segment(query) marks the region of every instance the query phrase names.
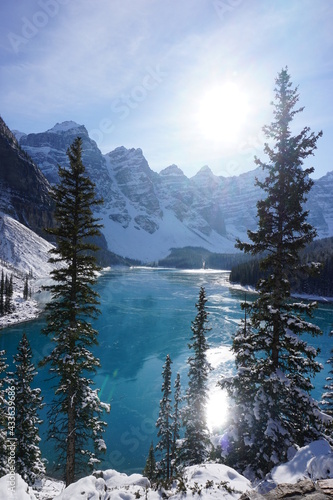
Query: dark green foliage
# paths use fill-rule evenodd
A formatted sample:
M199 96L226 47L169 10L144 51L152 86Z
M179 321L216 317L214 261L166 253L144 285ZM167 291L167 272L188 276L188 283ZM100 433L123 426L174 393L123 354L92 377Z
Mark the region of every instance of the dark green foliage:
M260 261L257 259L253 259L246 262L235 265L237 266L232 267L229 279L231 283L238 283L244 286L251 286L255 287L258 283L259 279L264 277L264 273L260 269Z
M29 296L29 276L27 275L24 282L23 297L24 300L28 300Z
M209 435L206 418L206 409L208 397L208 389L207 384L209 371L211 369L207 359L207 351L209 347L206 338L206 333L211 329L207 327L208 319L208 314L206 310L206 300L205 289L201 287L199 295L199 299L196 305L198 312L191 326L192 334L192 343L189 344L189 348L193 350L193 356L189 357L187 362L189 366L188 376L189 382L186 397L187 403L183 414L183 418L185 429L185 438L182 448L182 459L185 465L193 465L203 463L206 459L209 453L208 449L210 445Z
M13 274L9 279L6 273L5 277L2 269L0 285L0 316L12 313L15 309L12 299L13 293Z
M299 254L303 266L309 266L313 262L320 263L320 267L315 273L303 275L302 273L291 281L291 292L328 297L333 297L333 238L324 238L326 239L316 240L307 245ZM233 283L238 283L255 287L259 279L267 277L267 271L260 270L259 258L235 265L232 269L230 275L230 281Z
M181 419L181 404L183 399L181 395L181 386L180 375L178 372L174 384L174 403L171 428L172 433L171 454L171 477L174 477L179 468L180 464L180 451L177 446L178 441L180 437Z
M56 382L54 399L49 414L50 422L49 437L56 440L60 464L64 464L66 485L72 483L79 474L86 473L88 466L92 467L99 462L97 455L106 449L102 434L106 424L101 419L101 413L110 408L99 401L98 392L90 387L93 383L88 374L94 374L100 363L90 350L97 342L97 331L93 329L90 321L96 318L99 313L98 304L98 295L93 288L99 268L96 263L95 253L98 248L90 241L99 234L101 226L93 215L92 209L100 204L102 200L96 200L94 185L85 173L85 168L81 161L82 147L82 140L77 138L67 152L70 162L69 170L59 166L60 183L54 190L56 227L47 231L56 238L56 248L51 250L52 256L49 261L57 267L51 272L54 283L46 288L51 292L52 300L46 305L47 325L43 332L50 336L55 344L53 351L43 360L43 364L48 364Z
M160 407L159 416L156 423L158 430L157 434L159 441L156 447L156 451L160 451L161 457L157 465L159 476L164 479L169 480L171 474L172 448L172 419L171 390L171 359L169 355L167 355L162 374L163 379L162 388L162 392L163 396L160 402Z
M143 475L149 479L150 481L154 481L156 478L156 462L153 442L151 442L148 455L146 462L145 467L143 471Z
M33 380L36 374L35 367L32 363L32 351L29 342L24 332L22 338L18 346L17 353L14 357L15 371L12 377L12 385L15 390L15 416L16 456L16 471L28 484L32 484L45 473L45 466L41 459L41 452L39 446L40 439L39 434L39 426L42 422L38 416L38 412L43 406L42 402L41 391L39 388L32 389Z
M255 162L267 172L265 180L257 183L265 193L265 198L257 203L258 213L258 231L248 231L250 243L237 242L237 247L254 256L261 256L260 268L266 275L257 285L258 297L253 304L242 304L249 317L234 337L232 349L235 355L237 375L221 382L235 402L234 422L230 434L230 445L227 451L229 464L242 470L248 464L247 474L265 475L274 465L287 459L287 452L290 446L302 446L310 440L320 437L323 431L323 417L319 410L318 403L311 398L310 393L313 388L310 378L322 368L315 360L317 351L300 338L303 333L320 334L319 328L305 320L305 316L311 317L315 305L292 301L290 297L292 282L311 271L312 266L302 265L299 254L315 237L316 232L307 221L307 212L302 208L313 182L309 177L313 169L302 169L303 162L315 150L317 140L321 133L314 135L307 126L297 136L292 136L290 126L292 119L303 109L293 110L298 100L297 88L293 90L287 70L282 70L276 80L274 111L274 119L271 125L263 127L269 141L264 150L270 161L266 165L257 158Z
M189 268L196 269L200 269L204 267L212 269L231 269L231 267L242 261L248 260L248 257L241 253L235 254L219 254L210 252L204 248L194 247L187 247L183 248L172 248L170 255L158 262L158 265L164 267L171 267L183 269Z

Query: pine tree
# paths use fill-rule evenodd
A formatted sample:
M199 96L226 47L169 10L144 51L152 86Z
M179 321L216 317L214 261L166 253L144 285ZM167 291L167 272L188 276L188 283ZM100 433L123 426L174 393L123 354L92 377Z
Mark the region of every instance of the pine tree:
M14 307L12 302L13 290L13 274L9 279L7 275L6 274L4 285L4 314L9 314L14 311Z
M24 332L18 347L17 353L14 357L14 362L16 369L13 375L13 386L15 389L15 419L16 451L16 471L29 485L34 484L36 480L45 474L45 467L41 457L41 452L39 446L40 441L39 432L39 427L42 422L38 415L38 411L43 407L41 393L41 389L31 387L36 373L34 364L32 362L32 351L29 342Z
M155 449L160 452L162 456L161 460L157 464L159 471L159 475L164 479L169 480L171 476L171 463L172 457L171 453L172 447L172 417L171 394L171 366L172 362L170 356L167 354L165 363L163 366L162 378L163 377L162 389L163 396L160 402L160 407L159 416L156 423L158 430L157 435L160 439Z
M188 377L189 381L186 396L187 403L184 412L185 437L183 447L183 460L186 465L192 465L199 464L205 461L208 455L208 449L210 445L209 434L207 425L206 410L208 395L208 389L207 385L208 375L211 368L208 362L207 357L208 344L206 338L206 333L211 329L206 326L208 319L208 314L206 310L206 300L205 289L201 287L199 295L199 299L196 305L198 312L191 326L192 334L192 342L188 347L194 351L194 355L189 357L187 362L189 366Z
M156 462L153 442L151 442L148 455L143 473L144 477L147 477L150 481L154 481L156 478Z
M98 269L95 256L97 249L90 239L100 234L98 219L94 218L92 209L103 202L95 198L95 186L87 176L82 161L82 140L78 137L67 151L70 163L69 169L59 167L60 184L54 188L56 227L47 231L56 237L56 248L51 251L53 255L49 261L57 266L51 273L54 283L46 288L51 292L52 299L47 305L47 325L43 332L50 336L55 344L53 351L41 363L50 365L50 372L56 377L57 383L54 400L49 413L50 423L49 437L55 439L60 456L60 463L65 464L65 477L66 485L71 484L80 473L86 473L87 467L93 467L99 460L97 455L106 450L105 442L102 438L106 423L100 419L102 413L110 407L99 400L98 391L91 388L93 382L88 375L95 372L100 363L89 349L97 343L98 332L92 328L90 321L98 317L98 294L93 289Z
M312 134L307 126L297 135L292 135L290 125L293 119L304 108L294 109L299 97L297 88L293 89L288 72L285 68L278 75L276 81L273 123L263 129L269 141L264 150L269 159L267 164L256 158L255 162L267 172L266 180L257 183L267 196L257 203L258 215L258 231L247 231L251 243L237 242L236 246L248 253L261 256L260 267L268 277L260 280L257 286L258 296L254 303L242 305L250 314L250 320L247 326L240 329L233 342L237 373L233 380L222 381L222 386L227 388L234 399L237 410L235 421L230 433L231 439L230 465L242 468L246 458L252 472L262 476L276 464L287 459L287 451L292 446L302 446L310 440L321 436L323 422L317 403L310 395L312 389L311 376L319 372L321 367L315 360L317 351L300 338L303 333L319 335L321 330L306 319L311 318L315 303L294 302L291 297L291 284L302 272L305 276L312 269L301 264L299 253L316 236L316 231L307 221L308 213L303 207L313 182L308 176L313 172L313 168L302 168L303 162L316 148L316 143L321 134Z
M180 406L182 401L181 390L180 374L177 373L174 385L174 403L172 419L171 428L172 437L171 450L171 465L170 476L174 477L175 473L180 463L180 454L177 447L177 442L180 438L181 418L181 408Z
M27 274L25 280L24 284L23 297L24 300L28 300L29 294L29 278Z

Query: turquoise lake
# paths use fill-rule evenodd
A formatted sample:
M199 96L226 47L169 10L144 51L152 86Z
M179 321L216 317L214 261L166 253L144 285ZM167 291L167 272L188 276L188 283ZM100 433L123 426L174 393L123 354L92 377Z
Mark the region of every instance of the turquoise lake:
M207 336L210 347L209 360L214 368L210 376L211 403L209 420L211 426L223 426L226 403L220 390L216 390L216 381L233 371L233 361L229 349L232 336L235 332L243 315L239 303L244 300L244 291L230 286L228 279L229 272L204 270L188 271L166 269L132 268L107 271L99 279L97 290L100 295L102 313L93 326L99 331L99 345L94 350L94 354L100 358L102 366L95 378L96 386L101 388L100 396L103 401L111 404L111 413L104 416L108 424L105 439L108 448L101 469L113 468L126 473L141 472L144 466L151 441L156 445L156 432L155 423L158 415L162 381L161 372L167 354L171 356L173 380L179 371L184 393L187 383L187 360L190 354L188 346L191 336L191 324L197 313L195 305L198 299L200 286L205 286L210 330ZM11 361L23 332L27 333L33 351L35 364L52 350L52 343L40 332L45 323L42 317L37 320L6 329L0 331L0 348L7 351L7 363ZM311 345L322 348L318 359L324 366L324 370L316 377L314 397L320 400L328 370L326 362L330 354L332 339L329 334L333 327L333 303L320 302L313 321L323 330L323 337L307 339ZM52 400L53 390L50 382L46 382L48 375L47 369L42 369L35 378L35 385L41 387L46 406L42 416L45 421L41 429L43 456L48 459L48 473L52 474L55 456L51 442L47 441L45 435L47 424L47 405Z

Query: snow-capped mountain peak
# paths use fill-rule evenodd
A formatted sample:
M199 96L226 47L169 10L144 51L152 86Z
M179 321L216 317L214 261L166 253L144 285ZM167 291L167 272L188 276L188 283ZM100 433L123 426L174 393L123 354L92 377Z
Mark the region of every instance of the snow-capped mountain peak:
M53 127L45 132L50 133L61 133L66 132L72 129L78 129L83 128L85 129L84 125L81 125L73 121L63 121L65 122L58 123Z
M104 204L99 215L103 218L104 227L103 232L110 250L119 255L148 262L161 259L169 253L171 248L179 248L187 246L200 246L217 253L235 252L235 239L247 240L247 230L255 230L257 226L257 213L256 202L265 195L255 183L255 177L261 179L264 174L262 170L257 168L252 171L233 177L223 177L215 175L208 165L203 166L195 176L188 178L177 165L170 165L159 173L152 171L141 149L121 146L105 155L101 153L96 144L89 136L85 127L73 121L67 121L56 125L45 133L24 135L20 139L20 145L34 160L51 183L58 182L58 165L68 165L66 151L76 136L81 135L83 142L82 159L88 174L95 183L97 196L104 199ZM310 211L309 222L317 228L319 236L324 237L333 235L333 205L331 194L331 177L324 182L317 181L309 196L308 207ZM322 200L319 204L318 197Z

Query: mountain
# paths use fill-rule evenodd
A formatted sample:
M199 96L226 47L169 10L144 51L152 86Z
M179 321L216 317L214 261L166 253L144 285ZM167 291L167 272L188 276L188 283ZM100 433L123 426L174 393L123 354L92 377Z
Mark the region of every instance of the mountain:
M247 229L255 230L257 225L256 214L256 203L264 194L255 184L255 178L263 179L265 174L260 168L234 177L216 176L207 165L194 176L188 179L177 165L170 165L158 173L152 171L141 149L128 149L121 146L103 156L96 143L89 137L86 127L71 121L57 124L47 132L32 134L15 133L20 145L33 159L51 184L57 181L57 164L68 165L66 150L78 135L83 141L83 162L91 179L96 183L97 195L103 197L104 203L98 214L104 225L103 233L108 249L119 255L147 262L157 261L169 254L171 248L202 247L212 252L223 253L235 252L234 244L236 238L247 239ZM333 187L333 172L315 182L307 203L310 212L309 221L317 228L319 237L333 236L333 201L330 194Z
M48 242L27 227L11 217L3 213L0 213L0 253L1 261L12 266L19 274L25 275L30 273L33 277L38 278L47 277L54 267L48 262L49 256L48 252L52 248L52 244Z
M20 147L15 137L0 116L0 187L1 191L0 202L0 210L16 219L38 234L43 234L43 227L52 226L53 222L53 207L50 195L50 185L38 167L27 155Z

